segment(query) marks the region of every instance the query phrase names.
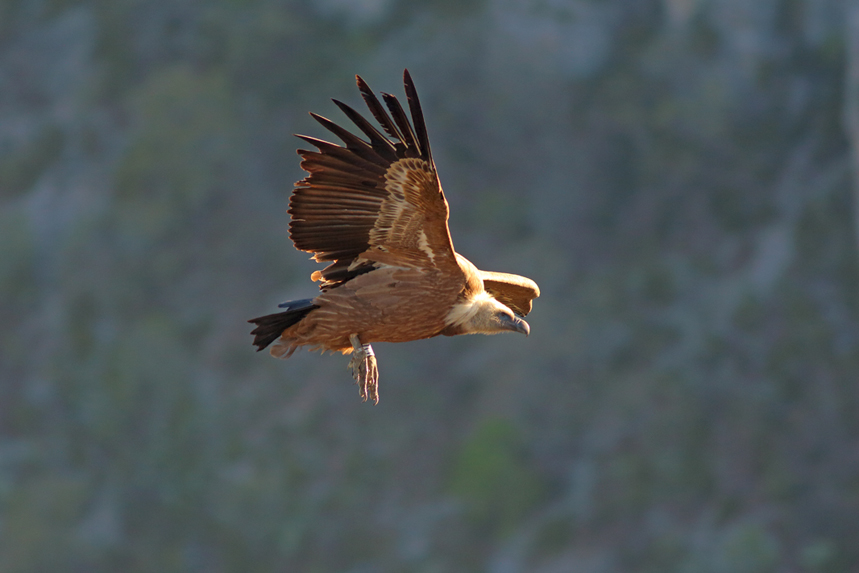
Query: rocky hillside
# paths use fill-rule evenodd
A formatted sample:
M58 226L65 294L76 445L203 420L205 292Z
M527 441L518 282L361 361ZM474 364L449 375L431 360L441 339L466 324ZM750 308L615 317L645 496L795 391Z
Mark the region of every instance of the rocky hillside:
M331 0L6 0L0 11L0 572L316 572L839 573L859 569L859 265L856 198L859 167L859 7L854 0L488 0L475 1ZM480 267L530 275L541 285L529 336L463 337L375 347L381 370L381 405L361 404L342 357L301 353L284 363L254 352L246 319L273 311L280 301L314 295L308 275L319 267L289 243L285 210L293 182L301 177L293 132L326 137L307 111L342 120L330 97L361 107L353 76L359 72L374 89L401 94L401 73L408 66L421 94L435 157L450 206L455 247Z

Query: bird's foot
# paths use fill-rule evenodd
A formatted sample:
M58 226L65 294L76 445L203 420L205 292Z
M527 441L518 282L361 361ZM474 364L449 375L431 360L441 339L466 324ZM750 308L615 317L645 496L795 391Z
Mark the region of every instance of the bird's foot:
M370 397L377 405L379 401L378 384L378 371L377 362L372 348L370 344L362 344L357 334L353 334L349 336L353 347L352 357L349 364L353 377L356 381L359 387L359 395L365 402Z

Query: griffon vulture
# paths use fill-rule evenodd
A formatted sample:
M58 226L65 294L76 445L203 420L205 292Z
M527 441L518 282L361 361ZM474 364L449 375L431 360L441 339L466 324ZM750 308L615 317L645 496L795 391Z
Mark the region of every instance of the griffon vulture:
M329 265L312 273L311 280L320 282L321 293L315 298L285 302L279 306L285 311L252 319L257 350L271 346L271 355L285 360L299 347L353 353L349 364L363 399L378 402L378 369L371 342L405 342L433 337L475 333L492 334L508 331L529 334L530 327L521 317L530 313L532 300L540 295L534 281L514 274L481 271L454 250L447 225L449 210L433 163L424 119L413 81L406 69L403 79L412 123L394 95L383 93L384 107L360 76L356 83L365 102L384 134L347 104L332 100L367 138L362 139L320 115L310 115L342 141L345 147L307 136L297 136L319 150L299 150L302 168L310 174L296 184L289 203L290 237L296 248L313 254L314 261L330 261Z

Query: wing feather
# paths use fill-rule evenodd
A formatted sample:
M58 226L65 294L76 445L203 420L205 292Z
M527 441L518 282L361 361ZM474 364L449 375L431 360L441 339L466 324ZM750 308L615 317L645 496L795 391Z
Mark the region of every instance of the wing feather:
M377 151L371 145L330 120L311 112L311 116L327 129L336 135L346 144L346 149L356 155L371 162L376 162L380 165L384 166L391 163L380 156ZM324 153L324 149L319 150Z
M335 99L332 100L357 127L370 139L372 147L380 153L386 159L390 162L396 161L396 149L394 145L369 122L355 110L349 106Z
M405 90L409 107L411 112L413 124L416 132L417 142L420 148L422 156L426 156L428 162L432 165L432 160L426 127L421 107L414 84L408 70L405 70L404 77Z
M313 137L298 135L302 140L315 147L315 151L299 150L307 177L297 183L290 201L290 236L296 248L312 253L316 261L334 261L314 277L322 279L321 289L332 288L364 272L377 261L405 268L445 268L451 272L459 272L447 225L448 209L431 156L429 142L423 114L412 79L406 70L403 79L412 122L395 96L383 93L384 107L361 77L357 77L357 86L380 130L351 107L334 99L336 105L367 139L365 140L325 117L311 113L313 118L342 141L343 146Z
M478 270L484 285L484 289L501 303L509 307L520 316L525 316L532 310L532 300L540 296L540 289L534 281L525 277L513 274Z
M299 135L298 137L318 148L321 153L344 164L344 168L357 167L377 175L383 174L386 170L389 163L375 154L367 154L366 157L337 145L326 141L306 136ZM302 150L306 153L313 153L315 152Z
M414 134L403 109L396 97L387 93L382 93L383 100L391 113L393 119L403 136L403 141L406 146L406 157L420 156L420 152Z
M357 84L362 97L376 120L383 128L387 134L397 142L403 143L404 138L390 118L378 99L363 79L357 75Z

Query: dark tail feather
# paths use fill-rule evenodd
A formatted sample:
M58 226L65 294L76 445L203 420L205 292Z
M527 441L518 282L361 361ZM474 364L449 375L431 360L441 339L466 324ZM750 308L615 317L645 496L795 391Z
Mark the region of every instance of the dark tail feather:
M312 310L319 307L312 303L312 299L301 299L303 300L290 301L280 304L279 307L288 309L286 311L263 316L249 320L248 322L255 324L256 328L250 333L255 336L253 344L257 347L257 352L264 349L281 336L284 330L299 322Z

